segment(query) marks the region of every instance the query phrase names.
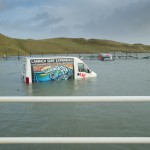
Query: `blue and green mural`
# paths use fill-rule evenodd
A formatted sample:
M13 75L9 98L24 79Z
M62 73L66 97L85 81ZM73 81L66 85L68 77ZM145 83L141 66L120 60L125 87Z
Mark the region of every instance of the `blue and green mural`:
M32 61L34 60L31 61L32 71L32 78L33 82L42 82L56 80L66 80L72 78L74 78L74 70L73 59L45 59L39 60L35 59L37 60Z

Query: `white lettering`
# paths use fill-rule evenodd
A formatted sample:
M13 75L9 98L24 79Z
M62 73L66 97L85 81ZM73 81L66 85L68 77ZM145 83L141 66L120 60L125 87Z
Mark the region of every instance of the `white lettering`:
M58 63L67 62L72 62L75 60L72 58L61 58L59 59L32 59L30 60L31 64L36 64L49 63L56 63L54 62Z

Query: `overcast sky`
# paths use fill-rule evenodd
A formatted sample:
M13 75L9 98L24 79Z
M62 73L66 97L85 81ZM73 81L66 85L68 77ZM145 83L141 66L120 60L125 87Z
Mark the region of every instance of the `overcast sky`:
M21 38L26 39L30 38L35 39L42 39L60 37L64 37L87 38L106 39L124 42L131 43L141 43L150 45L150 0L0 0L0 33L15 38Z

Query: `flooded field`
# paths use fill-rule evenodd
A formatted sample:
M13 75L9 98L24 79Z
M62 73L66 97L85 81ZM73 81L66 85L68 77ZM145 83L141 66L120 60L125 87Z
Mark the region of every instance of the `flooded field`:
M150 122L150 103L140 102L142 103L56 103L0 103L0 137L14 137L12 136L21 137L72 137L115 137L119 136L128 137L150 137L150 130L149 126ZM70 80L55 82L36 83L27 85L22 82L21 77L21 71L22 59L18 60L10 59L8 60L0 60L0 66L1 70L0 75L0 96L150 96L150 59L117 59L113 61L83 60L87 65L99 75L95 78L86 79L80 80ZM142 145L126 144L122 145L118 144L75 144L34 144L20 145L14 144L12 145L0 145L0 149L11 150L34 150L32 149L41 150L51 149L60 150L84 150L82 149L91 150L134 150L142 150L140 149L148 150L150 149L150 145Z
M28 85L24 84L21 79L22 63L22 59L18 60L11 59L9 60L0 60L0 66L1 70L0 77L0 95L3 96L88 96L142 96L146 96L150 95L149 89L150 89L150 59L117 59L114 61L109 61L87 60L83 60L92 70L96 72L98 76L96 78L92 78L80 80L68 80L56 82L35 83Z

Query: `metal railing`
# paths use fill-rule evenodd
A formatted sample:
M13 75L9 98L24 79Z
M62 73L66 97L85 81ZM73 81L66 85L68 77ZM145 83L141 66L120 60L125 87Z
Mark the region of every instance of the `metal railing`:
M150 144L150 137L0 137L0 144L49 144L87 144L85 143L92 144ZM65 97L61 97L57 96L58 97L0 97L0 102L8 103L13 102L55 102L53 103L60 102L93 102L105 102L103 103L110 102L108 103L117 102L150 102L150 96L104 96L84 96L78 97L80 96L75 97L69 96Z
M44 96L46 97L38 96L37 97L33 96L27 97L29 96L25 97L0 97L0 102L43 102L41 103L46 102L51 102L55 103L60 102L70 102L68 103L77 102L92 102L90 103L97 102L105 102L103 103L110 102L108 103L115 102L150 102L150 96L54 96L50 97Z
M4 138L0 138L0 144L149 144L150 142L150 138L148 137L2 137Z

